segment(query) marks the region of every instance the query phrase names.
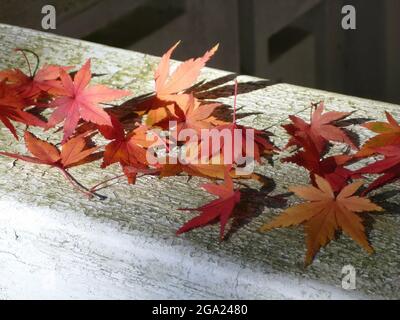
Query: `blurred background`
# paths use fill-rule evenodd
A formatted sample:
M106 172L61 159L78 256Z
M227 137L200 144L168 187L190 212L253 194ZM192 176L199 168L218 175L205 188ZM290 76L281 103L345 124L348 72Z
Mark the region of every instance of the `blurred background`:
M0 0L0 22L41 30L42 7L47 4L54 5L57 11L57 29L48 31L58 34L152 54L160 55L179 39L184 41L173 57L180 60L199 55L216 43L220 43L220 50L209 65L222 69L253 75L278 81L396 103L400 103L400 59L400 0L216 0L84 0L76 1L66 0L44 1ZM351 4L356 8L356 30L342 30L342 6Z

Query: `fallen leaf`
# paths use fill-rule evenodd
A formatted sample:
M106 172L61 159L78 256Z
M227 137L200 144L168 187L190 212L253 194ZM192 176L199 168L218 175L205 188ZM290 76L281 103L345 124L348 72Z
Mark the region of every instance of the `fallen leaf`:
M359 151L354 157L360 158L367 157L377 153L377 149L387 146L393 145L400 144L400 126L399 124L390 113L386 112L386 117L388 122L369 122L362 125L373 132L378 134L365 142L362 147Z
M326 179L331 185L335 192L339 191L346 186L350 178L356 178L360 177L344 166L353 158L348 155L339 155L326 157L322 157L313 142L308 137L304 137L297 136L297 140L302 146L302 150L298 151L293 155L282 159L282 162L290 162L304 168L309 172L311 180L315 187L315 176L317 175Z
M320 154L324 152L326 146L329 141L333 141L345 143L355 149L358 149L352 141L342 129L335 125L336 121L344 119L352 113L344 112L338 112L334 111L323 113L324 109L324 104L321 102L312 114L311 120L310 124L296 116L289 116L289 118L292 122L291 124L281 125L291 137L286 147L296 145L294 146L302 147L301 141L307 140L308 139L312 141Z
M165 53L162 57L154 76L155 84L155 95L138 103L133 105L134 111L140 114L147 114L146 124L150 126L161 122L170 116L174 114L174 110L178 101L183 97L185 100L185 94L183 92L192 86L197 79L201 70L209 59L214 55L218 48L218 45L215 46L201 57L194 59L193 58L181 63L172 74L170 71L170 59L173 52L180 42L178 42Z
M56 65L45 65L32 76L24 74L19 68L0 71L0 80L5 80L12 85L22 98L36 99L43 92L51 94L62 93L62 86L59 80L61 70L68 71L73 67L58 66Z
M65 119L63 128L64 132L62 143L65 143L72 134L77 126L80 119L100 125L112 126L110 117L107 112L102 109L99 104L119 99L130 95L130 92L122 90L111 89L103 85L98 85L88 86L91 79L90 62L90 58L76 74L73 81L70 75L63 70L59 73L63 87L63 92L49 105L56 108L49 119L48 124L48 128L53 127Z
M293 206L289 208L272 221L261 228L261 231L268 231L275 228L285 227L302 224L305 228L307 247L307 252L304 264L309 265L320 248L328 244L335 236L336 230L342 230L362 247L370 253L374 251L369 243L365 234L365 229L362 223L362 219L357 213L369 211L382 211L383 209L366 198L353 195L362 186L363 182L359 181L345 186L336 196L328 181L316 175L316 180L317 188L313 186L300 186L288 188L294 193L308 202Z
M179 137L180 130L189 129L194 130L199 136L202 129L212 129L214 126L210 117L216 108L222 105L219 103L202 103L191 94L189 95L180 95L180 99L177 99L176 103L174 106L174 112L169 112L168 116L164 116L162 122L155 123L154 126L159 126L164 129L168 129L170 121L174 121L178 124L171 134Z
M382 176L378 178L368 186L368 188L362 194L366 194L376 189L400 179L400 143L396 145L377 148L374 147L374 153L378 153L386 157L382 160L379 160L356 171L357 174L381 174Z
M240 191L234 189L233 182L228 173L226 171L225 176L224 184L203 184L202 187L208 192L218 197L219 198L205 205L195 209L183 209L181 210L200 211L200 215L192 219L183 225L177 232L177 234L184 233L193 229L201 227L210 223L217 219L220 221L220 235L221 241L224 237L225 227L228 221L231 216L236 204L240 202Z
M0 152L1 155L36 164L47 165L51 167L59 169L71 184L77 189L84 192L86 195L90 196L75 179L71 175L67 170L70 168L97 160L101 154L99 153L93 153L99 148L95 147L90 147L91 143L89 138L81 136L73 138L63 145L61 151L54 145L38 138L26 130L24 136L26 147L33 156L22 155L14 153L4 152Z
M138 127L128 134L126 134L121 124L116 117L111 116L112 126L99 126L99 131L108 139L112 141L106 145L103 160L101 167L104 168L114 163L118 162L123 166L132 166L140 164L145 165L147 164L146 156L147 150L145 149L155 143L155 136L153 140L147 138L147 133L150 129L145 126L140 126Z
M178 93L192 86L198 77L202 68L204 67L206 63L215 53L218 49L218 44L208 51L201 57L194 59L190 59L180 64L174 72L170 75L170 58L173 52L180 42L177 42L174 46L169 49L162 57L158 67L155 73L155 88L157 96L166 96Z
M0 82L0 121L7 127L18 141L18 136L15 128L11 121L19 122L25 124L29 126L33 126L46 127L47 124L32 114L24 110L26 104L24 100L16 93L14 89L9 87L4 80Z

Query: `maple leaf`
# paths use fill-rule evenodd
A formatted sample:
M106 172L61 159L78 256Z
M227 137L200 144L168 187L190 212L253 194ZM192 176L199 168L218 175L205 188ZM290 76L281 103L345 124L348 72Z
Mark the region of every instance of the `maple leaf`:
M261 228L261 231L266 231L277 228L303 224L306 232L307 252L305 260L306 265L309 265L320 248L328 244L335 236L336 230L342 230L362 247L372 254L373 250L367 239L361 217L357 213L369 211L382 211L383 209L366 198L354 196L355 192L363 185L362 180L345 186L336 196L329 182L321 177L316 176L316 183L318 187L310 186L295 186L288 189L309 202L307 202L289 208L272 221Z
M131 94L127 91L112 89L102 85L97 85L89 86L91 75L90 67L91 63L90 58L76 74L73 81L70 75L63 70L60 71L60 76L63 87L63 91L50 105L57 108L48 119L48 127L53 127L57 124L65 119L63 130L64 130L63 143L72 135L79 122L80 118L86 121L94 123L98 125L112 126L111 119L107 112L102 109L98 104L119 99Z
M231 123L217 125L214 129L221 133L217 136L212 136L216 134L211 131L208 137L202 137L201 145L201 149L209 148L210 157L220 156L221 160L221 163L242 165L244 161L250 157L256 161L261 163L261 155L271 155L279 149L272 144L269 140L269 138L272 134L265 130L260 130L236 124L236 117L238 86L237 79L235 79L234 90L233 118ZM219 143L216 144L216 138L219 138ZM250 141L250 145L246 144Z
M324 104L321 102L314 111L312 115L310 124L296 116L288 116L292 123L281 126L292 136L286 146L287 147L294 145L300 147L302 147L301 141L309 139L314 143L319 153L321 153L325 150L326 146L329 141L343 142L355 149L358 149L343 130L335 125L334 122L345 118L352 113L346 112L338 112L334 111L323 113L324 109ZM298 139L302 137L302 140Z
M201 129L210 129L215 126L209 121L212 114L216 108L222 105L219 103L202 103L191 94L189 95L181 95L174 106L174 113L169 112L170 115L168 117L164 117L162 121L154 124L155 126L159 126L162 128L167 129L170 121L177 121L177 126L172 134L173 135L179 136L179 132L184 129L192 129L199 133L200 133Z
M146 126L140 126L133 130L133 131L126 135L124 130L121 124L116 117L112 116L111 115L112 127L106 126L99 126L99 131L108 139L113 141L106 145L103 159L102 168L104 168L114 163L118 162L123 166L129 165L132 166L137 164L141 164L145 165L147 163L146 156L146 148L154 144L156 138L150 139L147 138L147 134L149 130Z
M388 122L369 122L362 125L364 127L378 134L365 142L362 147L355 156L358 158L367 157L377 153L376 149L386 146L400 144L400 125L389 112L385 112L386 116Z
M7 82L14 86L16 91L24 98L36 99L43 91L50 94L56 94L62 92L62 87L59 80L61 70L68 71L73 67L68 67L53 65L45 65L33 75L29 76L24 73L19 69L12 69L0 71L0 80L7 80Z
M223 180L225 176L225 172L227 169L227 165L215 164L188 164L174 163L176 164L167 163L156 169L158 173L160 178L170 177L173 176L177 176L182 173L186 174L190 177L200 177L214 180L219 179ZM243 180L247 180L251 179L259 182L261 185L266 186L268 185L268 180L263 176L253 172L248 174L237 174L234 168L229 169L229 176L233 179Z
M389 183L391 183L399 179L400 179L400 144L396 145L378 148L374 148L374 152L378 152L380 154L385 156L384 160L379 160L356 171L357 174L382 174L382 176L378 178L372 183L368 187L362 194L366 194L372 191Z
M325 178L331 185L335 192L339 191L346 186L349 179L360 177L352 171L344 167L352 158L351 156L347 155L330 156L322 159L320 154L313 142L309 139L298 136L296 139L300 142L304 149L299 151L293 155L282 159L282 162L289 162L305 168L309 171L310 177L313 184L315 187L315 175Z
M226 166L217 159L216 160L212 158L209 162L202 162L200 158L201 154L200 146L198 141L189 142L191 141L185 143L183 147L178 151L180 151L179 155L174 155L168 154L164 157L160 159L159 163L161 164L160 169L160 178L174 176L184 173L190 176L199 176L197 177L224 179L225 176ZM229 172L232 178L232 171Z
M129 184L133 184L137 181L136 180L138 174L151 175L156 175L160 172L158 168L152 168L146 167L142 165L139 163L140 164L128 165L123 166L123 170L124 174L127 178Z
M24 100L16 93L14 89L9 87L4 80L0 82L0 120L10 131L18 141L18 136L15 128L11 121L23 123L29 126L33 126L46 127L47 124L32 114L24 110L26 104Z
M101 167L104 168L114 163L120 163L125 176L128 178L128 183L131 184L135 183L137 174L155 174L159 172L159 168L155 165L156 168L150 168L147 157L149 152L148 147L166 146L166 142L159 137L155 132L144 125L140 125L127 134L119 120L115 116L111 115L113 127L103 126L98 127L103 136L112 141L106 145L104 153L103 160ZM105 181L98 184L95 188L103 184L109 181Z
M88 193L82 190L82 186L75 180L67 170L70 168L97 160L101 154L97 153L93 153L99 148L95 147L88 147L91 143L89 138L81 136L73 138L63 145L61 151L54 145L38 138L28 131L26 131L24 136L26 147L33 156L22 155L14 153L4 152L0 152L0 155L6 156L35 164L47 165L59 169L71 184L77 189L84 192L86 195L90 195Z
M261 156L269 156L279 150L276 146L273 145L269 139L270 134L269 132L231 123L232 124L219 125L214 128L222 133L224 132L227 134L221 134L219 144L214 143L215 139L211 135L208 140L206 139L202 139L202 148L204 148L208 145L210 149L210 155L214 157L218 154L221 156L221 162L223 158L227 158L228 164L236 164L241 165L246 158L251 157L256 161L260 163L261 161ZM218 149L214 148L219 145ZM252 154L248 154L250 150ZM251 131L252 135L248 133Z
M175 176L185 172L188 176L192 176L215 179L224 179L227 166L223 164L202 164L180 163L177 159L172 162L170 156L168 161L159 168L159 174L160 178ZM236 179L253 179L259 181L263 184L262 177L255 173L251 173L246 175L243 174L239 175L235 172L234 168L229 169L229 177Z
M162 57L158 67L155 73L155 87L157 96L166 96L180 92L192 86L198 77L202 68L204 67L206 63L215 53L218 49L218 44L208 51L201 57L194 59L190 59L180 64L176 70L170 75L170 58L173 52L179 44L181 42L177 42L174 46L169 49Z
M163 164L160 169L160 176L161 178L179 175L179 174L184 173L188 174L190 176L194 176L206 178L215 178L224 179L224 173L226 169L226 165L214 164L189 164L191 163L185 164L181 163L177 160L173 161L169 160L170 163Z
M194 84L198 77L202 68L203 68L208 60L214 55L218 48L218 45L215 46L201 57L194 59L193 58L181 63L171 75L170 72L170 58L173 52L180 42L177 42L174 46L169 49L162 57L154 76L155 82L155 95L135 105L133 109L137 112L143 112L149 114L146 123L150 125L161 122L173 112L176 105L176 101L181 97L181 92L186 90Z
M353 177L357 177L354 172L344 167L343 164L352 158L349 156L341 155L337 156L333 156L322 159L310 158L308 154L304 151L300 151L293 156L283 159L283 162L291 162L303 167L309 171L311 180L315 186L315 176L318 175L326 179L331 184L334 191L336 192L342 189L347 183L349 179Z
M220 221L220 239L223 240L225 231L225 227L237 203L240 203L240 191L234 189L233 182L228 173L226 171L224 183L219 185L217 184L203 184L201 187L211 194L215 195L219 198L207 204L195 209L183 209L181 210L200 211L200 215L192 219L183 225L177 232L178 235L199 227L201 227L210 223L217 219Z

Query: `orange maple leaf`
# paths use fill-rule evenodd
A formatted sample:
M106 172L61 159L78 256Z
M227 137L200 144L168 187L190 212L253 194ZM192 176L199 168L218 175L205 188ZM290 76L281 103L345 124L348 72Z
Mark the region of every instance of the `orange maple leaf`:
M170 59L173 52L180 42L177 42L174 46L169 49L162 57L154 76L155 82L155 95L134 106L135 111L141 113L149 113L146 122L149 126L160 122L173 113L177 101L183 94L181 93L191 87L199 76L201 70L209 59L214 55L218 48L218 44L208 51L201 57L194 59L193 58L185 61L180 64L173 73L170 73Z
M320 248L328 244L335 236L336 230L342 230L356 242L371 254L373 250L367 239L361 217L355 213L370 211L382 211L383 209L364 197L354 196L354 193L362 186L363 182L359 181L345 186L336 196L328 181L318 176L315 178L318 188L311 186L295 186L288 189L309 202L307 202L289 208L272 221L261 227L261 231L267 231L276 228L302 224L304 225L306 234L307 252L304 264L309 265Z
M116 117L112 116L111 117L113 127L103 126L99 126L99 130L103 136L112 141L106 145L104 153L103 163L100 167L105 168L114 163L118 162L123 166L140 164L147 165L146 154L146 149L154 144L156 138L152 139L147 139L147 133L149 130L146 126L142 125L136 128L126 135L123 126Z
M160 126L166 130L170 121L177 121L176 133L172 133L172 135L177 135L178 137L180 131L184 129L190 129L194 130L198 133L200 133L202 129L210 129L214 127L214 124L211 122L215 119L210 116L218 106L219 107L223 104L217 103L202 103L191 94L189 95L179 95L179 99L177 99L174 110L174 114L170 114L170 116L164 118L162 122L154 124L156 126Z
M178 93L190 87L195 82L199 75L201 70L209 59L213 56L218 49L218 44L208 51L201 57L187 60L179 65L177 69L170 75L170 58L173 52L180 42L177 42L174 46L169 49L162 57L158 67L155 73L155 87L157 96L163 96Z
M99 147L90 147L91 143L90 138L82 136L72 138L62 146L61 151L54 145L38 138L28 131L26 131L24 135L25 143L27 148L33 156L22 155L14 153L4 152L0 152L0 155L6 156L35 164L47 165L60 170L70 183L78 190L88 196L92 196L84 187L77 182L67 170L70 168L100 159L101 153L94 153Z
M378 134L366 141L355 157L361 158L370 156L377 153L377 149L388 146L393 146L400 143L400 125L389 112L385 112L386 116L388 122L380 122L382 121L374 122L370 122L363 124L363 128L364 127Z

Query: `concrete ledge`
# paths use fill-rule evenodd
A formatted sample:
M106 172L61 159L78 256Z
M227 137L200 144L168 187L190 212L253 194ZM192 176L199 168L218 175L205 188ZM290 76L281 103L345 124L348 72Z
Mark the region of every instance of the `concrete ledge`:
M281 229L263 235L256 232L260 225L280 212L266 193L249 195L244 207L254 216L221 244L218 240L218 226L210 226L176 238L175 231L190 216L176 208L199 205L210 199L198 187L202 179L193 179L188 185L184 176L161 180L151 177L142 178L134 187L122 182L104 190L107 200L88 200L75 193L55 171L21 163L13 165L12 160L0 157L0 290L0 298L272 298L400 298L399 266L400 262L399 205L399 184L394 184L378 192L377 198L387 210L386 214L376 215L369 237L377 253L370 256L349 239L343 236L323 249L309 268L304 269L302 264L305 251L304 238L300 229ZM159 58L0 24L0 68L24 66L23 60L13 54L12 49L16 47L28 48L36 52L47 62L68 65L81 65L88 57L93 57L94 72L107 75L95 79L110 85L131 89L137 96L152 90L152 69ZM242 83L238 103L242 113L254 113L240 121L244 124L251 124L259 128L271 127L276 144L282 146L286 139L280 126L290 113L307 117L310 102L324 100L329 110L354 111L354 117L384 118L383 110L390 111L395 117L400 118L399 106L284 84L266 86L260 79L241 76L238 81ZM276 186L271 194L285 193L288 185L305 183L308 179L306 173L293 166L276 162L275 166L262 166L256 170L275 180ZM96 163L73 170L73 174L86 185L91 185L118 172L117 166L102 172ZM357 272L357 289L352 292L341 290L342 266L352 264ZM24 146L16 143L4 128L0 127L1 150L24 152ZM231 103L231 83L224 83L217 89L222 102ZM207 68L201 76L209 80L226 76L226 72ZM359 129L361 139L365 139L369 132Z
M310 281L273 271L267 272L255 264L243 266L236 260L228 256L219 256L194 247L188 243L176 243L171 239L156 239L142 232L121 230L117 224L88 217L81 213L73 212L63 212L17 204L13 201L1 200L0 205L0 230L1 234L0 257L2 264L0 271L1 284L0 299L150 299L154 298L163 299L309 299L317 298L332 299L366 298L364 296L345 292L316 281Z

